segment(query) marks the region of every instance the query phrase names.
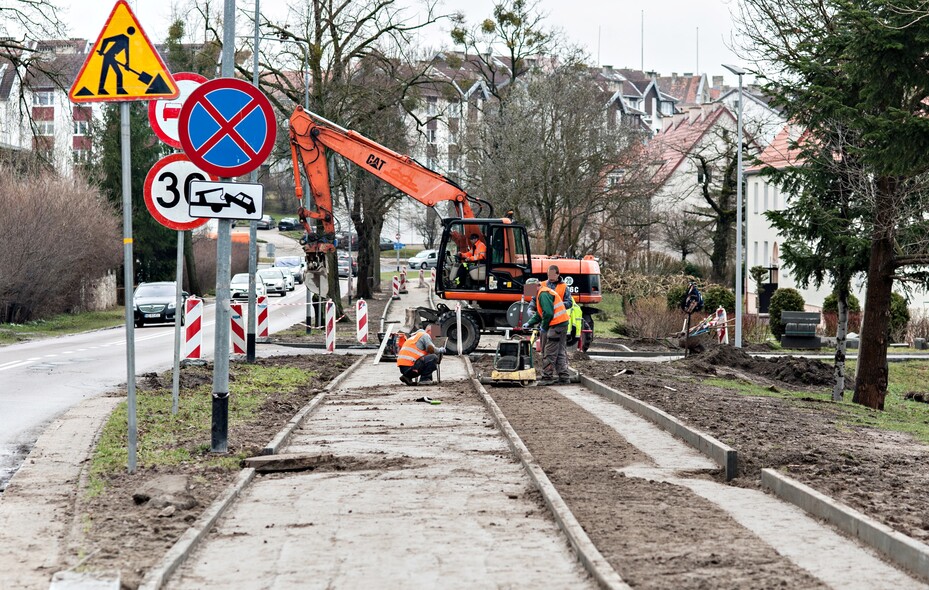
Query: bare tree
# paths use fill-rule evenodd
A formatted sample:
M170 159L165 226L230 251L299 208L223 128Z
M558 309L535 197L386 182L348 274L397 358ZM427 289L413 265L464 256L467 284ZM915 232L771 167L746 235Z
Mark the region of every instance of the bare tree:
M682 262L687 260L688 255L706 250L707 221L698 220L695 214L684 211L672 211L663 216L660 222L660 240L670 249L680 254Z

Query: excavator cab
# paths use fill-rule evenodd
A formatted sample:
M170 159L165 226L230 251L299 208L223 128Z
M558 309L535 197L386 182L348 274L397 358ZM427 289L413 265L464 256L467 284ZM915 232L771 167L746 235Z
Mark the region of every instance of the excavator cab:
M507 307L514 299L514 295L522 294L524 281L531 273L531 258L527 231L525 227L508 219L466 219L454 218L445 220L437 268L438 282L436 291L446 299L478 301L485 307Z

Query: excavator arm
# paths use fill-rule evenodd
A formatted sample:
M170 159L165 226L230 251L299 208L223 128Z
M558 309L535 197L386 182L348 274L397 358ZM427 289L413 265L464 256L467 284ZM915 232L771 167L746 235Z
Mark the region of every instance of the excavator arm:
M433 207L442 202L453 202L461 218L476 218L472 203L478 206L483 215L485 207L492 214L492 208L488 202L470 196L450 179L423 166L408 156L399 154L353 131L347 130L299 106L290 118L290 137L297 199L303 203L303 192L300 169L307 177L310 190L312 206L308 210L301 205L298 211L300 219L309 235L316 234L309 224L310 219L322 222L323 234L304 246L308 254L316 254L320 257L335 248L333 243L334 229L333 203L330 187L326 150L330 150L342 156L426 206Z

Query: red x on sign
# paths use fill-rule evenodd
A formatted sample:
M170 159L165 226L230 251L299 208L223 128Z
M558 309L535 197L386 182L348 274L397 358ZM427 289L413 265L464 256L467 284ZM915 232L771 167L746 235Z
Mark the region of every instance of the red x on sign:
M272 106L263 93L252 85L244 81L230 78L222 78L207 82L194 90L184 103L180 115L179 128L180 140L185 153L192 162L205 171L220 177L232 177L244 175L260 166L266 159L273 148L276 132L276 125Z

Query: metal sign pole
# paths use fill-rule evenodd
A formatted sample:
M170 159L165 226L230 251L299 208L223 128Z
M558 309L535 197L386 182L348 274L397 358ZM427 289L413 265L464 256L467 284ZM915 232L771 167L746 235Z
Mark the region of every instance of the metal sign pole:
M217 248L215 322L214 337L214 364L212 398L211 451L215 453L226 453L228 449L229 368L230 326L231 233L231 219L220 219L218 223ZM224 23L221 76L225 78L234 78L235 20L235 0L224 0Z
M256 301L257 297L256 290L256 278L258 253L257 238L257 219L249 223L249 260L248 264L249 284L246 348L246 362L254 364L256 357L256 311ZM253 85L257 88L259 87L258 70L259 14L259 0L255 0L255 15L253 49ZM253 170L249 175L249 182L256 183L258 178L257 170Z
M134 331L133 281L134 277L132 238L132 210L130 156L130 104L123 101L120 105L121 127L121 154L123 206L124 260L124 301L126 325L127 380L128 446L128 473L135 473L137 462L137 441L138 433L136 409Z
M184 306L182 294L182 289L184 262L184 231L177 231L177 238L176 283L175 317L174 338L174 357L172 387L172 415L178 414L179 398L179 378L181 347L181 320L184 314Z

